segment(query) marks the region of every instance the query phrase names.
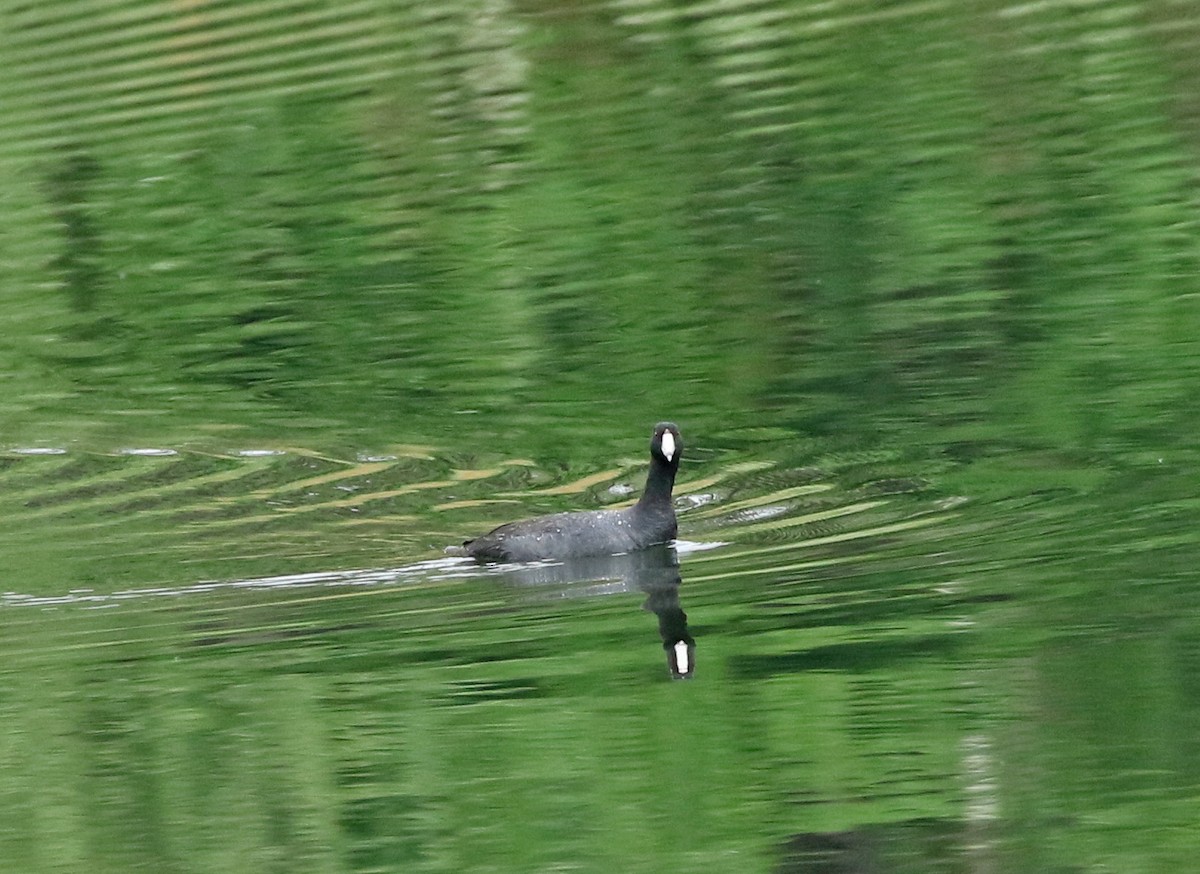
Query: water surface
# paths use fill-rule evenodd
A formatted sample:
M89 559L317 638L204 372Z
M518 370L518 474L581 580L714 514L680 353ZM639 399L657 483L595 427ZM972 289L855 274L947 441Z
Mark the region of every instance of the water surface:
M0 868L7 871L1187 871L1200 848L1196 489L1197 267L1196 27L1181 4L667 3L236 4L78 3L9 9L0 154L3 320L0 373ZM445 556L443 547L523 515L630 502L641 487L652 423L678 420L687 446L676 492L681 541L663 554L567 565L488 567ZM677 639L694 645L689 679L673 679L668 654Z

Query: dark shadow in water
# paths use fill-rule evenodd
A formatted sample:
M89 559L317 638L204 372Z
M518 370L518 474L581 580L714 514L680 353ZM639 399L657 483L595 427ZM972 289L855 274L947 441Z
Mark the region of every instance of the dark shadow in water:
M775 870L779 874L898 874L916 873L959 874L963 872L993 870L982 847L969 854L965 850L968 836L962 823L950 820L919 819L887 824L865 825L841 832L812 832L793 835L782 848L781 859Z
M604 593L639 590L647 594L643 607L657 616L659 632L667 659L668 668L673 679L690 679L695 672L695 641L688 631L686 614L680 605L679 590L682 580L677 551L673 545L666 544L628 554L590 557L554 563L515 565L504 576L520 585L571 587L562 594L577 590L580 583L603 582L612 584L604 587ZM588 587L587 593L595 593L595 587Z
M44 190L64 236L64 246L54 265L61 274L73 311L83 314L94 309L102 281L100 262L100 231L89 210L90 186L100 175L100 164L86 152L65 147L45 179Z

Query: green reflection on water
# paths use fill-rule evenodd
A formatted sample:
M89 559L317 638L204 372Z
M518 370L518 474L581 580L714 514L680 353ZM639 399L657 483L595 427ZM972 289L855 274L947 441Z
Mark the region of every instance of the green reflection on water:
M6 95L15 112L0 142L0 172L7 176L8 318L0 359L12 380L2 402L10 439L184 435L218 424L271 431L439 434L453 411L488 410L531 441L553 421L591 416L625 428L657 418L665 406L707 425L737 410L825 432L937 421L970 439L1003 433L1037 441L1106 445L1195 428L1186 388L1196 375L1195 256L1187 135L1159 95L1178 48L1169 29L1112 33L1109 23L1049 7L1027 16L945 9L845 20L836 12L783 3L768 35L749 18L710 13L603 21L561 12L424 17L360 5L330 38L370 32L369 51L318 68L288 43L261 45L224 17L198 10L186 27L233 41L226 51L176 58L169 27L135 36L102 27L81 55L109 44L115 58L162 56L161 80L143 80L145 108L130 107L119 66L81 69L53 20L30 7L12 25L17 70ZM291 14L266 2L234 15L285 30ZM179 100L190 63L210 77L202 100ZM1120 39L1122 51L1065 50L1092 32ZM277 69L279 79L231 78L239 66Z
M0 283L7 329L0 333L0 592L1 868L16 870L541 870L811 870L824 863L895 870L1178 870L1195 859L1195 454L1197 353L1194 124L1185 108L1200 79L1185 13L1123 4L670 5L646 1L586 9L549 4L378 5L82 3L14 8L3 23L8 71L0 85ZM666 683L654 622L631 592L526 591L491 578L385 575L520 513L616 504L639 485L645 428L667 415L682 421L689 448L680 485L684 537L730 545L684 557L681 599L697 636L700 667L692 683ZM367 568L372 576L269 587L260 580Z
M647 870L663 856L757 868L769 842L786 837L790 820L769 800L776 796L818 805L810 829L847 828L842 802L854 802L872 823L951 815L960 720L944 720L937 699L955 695L952 665L931 648L932 662L898 671L887 654L877 669L806 671L766 667L774 681L752 684L743 665L799 643L775 631L748 648L716 633L701 642L707 679L678 686L655 681L662 669L652 621L628 598L530 602L492 583L458 584L449 593L438 586L338 591L307 597L190 597L163 607L143 602L97 612L18 612L5 638L5 734L13 762L3 790L20 813L5 823L6 854L28 871L102 857L115 866L148 863L226 871L245 864L301 864L334 871L415 864L441 870L501 859L514 870L560 864L625 865ZM747 608L728 599L722 609L733 620ZM689 595L698 605L720 595L700 588ZM48 778L57 789L50 798L41 791Z

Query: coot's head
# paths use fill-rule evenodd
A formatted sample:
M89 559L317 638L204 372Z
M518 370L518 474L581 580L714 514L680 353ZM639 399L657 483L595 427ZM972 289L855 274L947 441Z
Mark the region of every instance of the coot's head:
M663 422L656 425L651 443L651 454L653 458L666 462L671 468L677 468L683 449L682 441L678 427L672 422Z

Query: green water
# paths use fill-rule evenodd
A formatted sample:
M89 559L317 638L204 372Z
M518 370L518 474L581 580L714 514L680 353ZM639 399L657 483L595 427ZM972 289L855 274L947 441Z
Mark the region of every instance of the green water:
M3 9L6 70L0 86L0 766L0 871L314 871L1147 872L1188 870L1200 849L1200 609L1195 385L1200 372L1198 29L1187 3L752 2L168 3L78 0ZM678 420L686 447L676 491L681 543L667 556L559 567L484 568L443 554L444 547L521 515L629 502L641 488L651 425ZM695 643L695 675L671 680L663 637L682 629Z

